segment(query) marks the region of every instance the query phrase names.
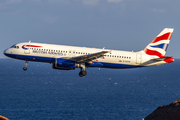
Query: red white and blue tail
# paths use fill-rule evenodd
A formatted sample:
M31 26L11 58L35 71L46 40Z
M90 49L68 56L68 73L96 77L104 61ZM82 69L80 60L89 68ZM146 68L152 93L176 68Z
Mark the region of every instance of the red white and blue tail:
M174 29L170 28L166 28L150 43L143 51L148 55L156 56L160 58L165 57L166 51L170 41L172 34Z

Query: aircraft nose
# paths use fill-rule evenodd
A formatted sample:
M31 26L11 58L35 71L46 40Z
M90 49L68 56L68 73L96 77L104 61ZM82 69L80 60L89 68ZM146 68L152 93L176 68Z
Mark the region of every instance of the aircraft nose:
M4 54L6 57L8 53L8 49L4 50Z

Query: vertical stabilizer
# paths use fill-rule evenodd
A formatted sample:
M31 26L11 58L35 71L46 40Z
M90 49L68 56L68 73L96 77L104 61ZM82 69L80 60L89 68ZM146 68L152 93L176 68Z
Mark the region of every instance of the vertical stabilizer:
M172 34L174 29L170 28L165 28L150 44L143 50L146 54L150 55L157 56L160 58L165 56L167 48L169 44Z

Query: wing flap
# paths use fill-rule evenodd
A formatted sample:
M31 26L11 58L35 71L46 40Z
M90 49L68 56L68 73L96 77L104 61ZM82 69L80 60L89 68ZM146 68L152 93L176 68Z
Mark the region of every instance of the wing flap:
M93 60L103 57L105 53L112 52L110 51L102 51L100 52L99 52L87 55L80 56L71 58L71 60L72 60L78 63L85 63L83 62L87 63L91 62Z

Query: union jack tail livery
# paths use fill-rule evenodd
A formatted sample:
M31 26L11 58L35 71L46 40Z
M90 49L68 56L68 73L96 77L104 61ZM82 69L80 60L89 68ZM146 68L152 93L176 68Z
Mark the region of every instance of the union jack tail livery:
M165 57L166 51L170 41L172 34L174 29L170 28L166 28L150 43L143 51L148 55L156 56L160 58L161 58Z

